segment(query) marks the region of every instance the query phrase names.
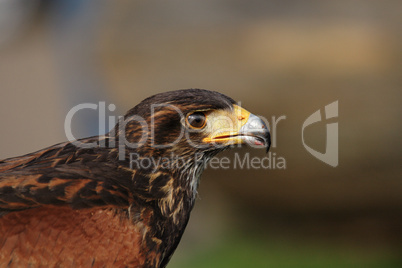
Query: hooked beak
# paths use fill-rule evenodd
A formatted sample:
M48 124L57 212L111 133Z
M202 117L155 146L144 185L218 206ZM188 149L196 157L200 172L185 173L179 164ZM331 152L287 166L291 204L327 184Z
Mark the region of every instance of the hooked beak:
M268 153L271 144L270 133L268 127L262 119L237 105L234 105L234 110L229 114L216 116L212 115L210 119L211 123L210 130L212 134L208 137L204 138L204 142L213 143L218 143L227 145L234 144L248 144L254 147L264 147ZM226 119L230 117L232 121L228 123L228 120L220 120L223 115Z
M262 146L266 147L266 152L268 152L271 144L271 139L269 130L265 123L262 119L258 117L251 113L247 122L241 128L238 135L247 143L251 145Z

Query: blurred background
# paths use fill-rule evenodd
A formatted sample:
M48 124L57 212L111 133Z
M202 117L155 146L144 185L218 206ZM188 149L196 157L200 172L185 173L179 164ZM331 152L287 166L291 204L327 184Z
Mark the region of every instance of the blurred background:
M199 197L182 241L168 267L402 267L402 146L401 142L402 52L402 2L395 0L284 1L240 0L169 1L87 0L0 0L0 159L25 154L65 140L64 121L67 112L74 106L83 102L115 104L118 108L107 115L121 115L146 97L163 91L187 88L204 88L222 92L241 102L246 109L268 118L286 116L276 127L276 146L271 152L286 160L286 169L253 170L249 169L205 170L200 186ZM313 157L303 147L301 132L303 121L315 111L338 99L340 117L330 122L339 122L339 166L334 168ZM77 138L98 134L98 112L89 110L73 117L73 133ZM305 142L320 153L325 151L326 122L322 121L305 130ZM245 148L235 152L263 157L265 152ZM221 156L234 157L232 150Z

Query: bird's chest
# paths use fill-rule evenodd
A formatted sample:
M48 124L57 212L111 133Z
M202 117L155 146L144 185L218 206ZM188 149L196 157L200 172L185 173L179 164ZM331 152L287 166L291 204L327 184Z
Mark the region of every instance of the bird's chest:
M147 267L158 262L160 257L156 247L148 253L143 248L144 230L145 226L132 224L127 220L123 220L110 209L98 210L73 210L69 208L44 207L22 211L10 213L0 218L0 266L10 263L12 267L26 267L30 266L37 267L52 267L56 266L67 267Z

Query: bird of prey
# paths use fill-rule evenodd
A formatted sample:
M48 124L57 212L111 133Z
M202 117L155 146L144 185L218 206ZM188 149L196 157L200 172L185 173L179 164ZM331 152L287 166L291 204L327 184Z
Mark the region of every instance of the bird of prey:
M179 243L194 205L200 176L208 160L219 152L236 144L253 144L269 149L270 143L270 134L263 120L237 105L233 99L217 92L200 89L189 89L162 93L149 97L130 110L108 134L58 144L33 153L0 161L0 267L165 267Z

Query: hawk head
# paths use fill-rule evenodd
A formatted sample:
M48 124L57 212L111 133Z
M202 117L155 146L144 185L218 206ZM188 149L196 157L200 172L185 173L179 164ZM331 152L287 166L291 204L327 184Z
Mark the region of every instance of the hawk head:
M241 107L231 98L218 92L200 89L188 89L162 93L147 98L128 112L125 117L125 122L117 127L117 133L124 133L125 145L132 148L134 152L143 156L172 158L176 157L187 163L191 163L195 160L206 160L213 156L217 153L234 145L247 144L259 147L265 147L268 152L270 145L270 133L264 121Z
M180 200L186 203L187 210L192 210L201 174L208 160L218 153L232 146L246 144L269 149L270 143L270 133L263 120L237 105L233 99L220 93L201 89L189 89L168 92L155 95L144 100L125 115L125 121L120 123L112 133L118 137L119 143L125 145L125 165L130 162L130 169L137 171L134 180L136 189L143 189L142 195L152 199L158 198L163 215L171 215L177 206L169 206L171 199ZM167 182L160 179L160 174L167 174L171 179Z

